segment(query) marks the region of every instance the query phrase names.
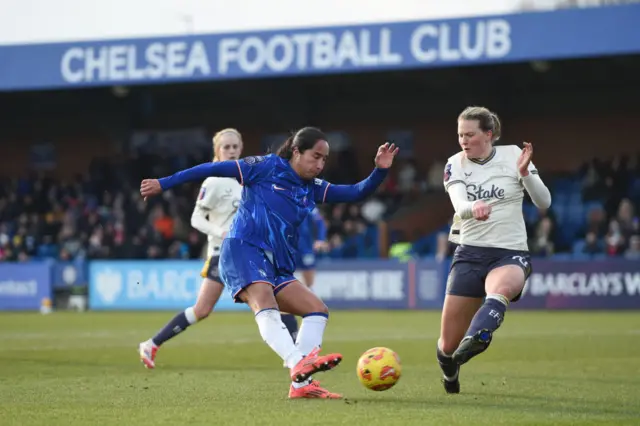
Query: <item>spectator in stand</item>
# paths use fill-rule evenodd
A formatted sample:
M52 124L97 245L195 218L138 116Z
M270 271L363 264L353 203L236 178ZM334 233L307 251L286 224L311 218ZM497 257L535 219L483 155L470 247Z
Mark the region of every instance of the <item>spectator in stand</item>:
M636 234L631 236L629 246L624 255L625 258L631 260L640 260L640 235Z
M599 206L595 206L589 210L587 218L587 222L584 235L591 233L598 239L603 238L607 231L606 213L605 213L604 209Z
M417 170L416 166L415 161L409 159L403 161L398 171L398 189L401 193L406 194L410 193L415 189L417 174Z
M591 255L603 254L604 250L601 241L598 237L594 232L587 232L585 239L585 244L582 250L582 254Z
M363 218L368 224L372 225L376 224L383 219L384 215L387 210L387 206L377 195L372 197L364 202L361 208L361 213Z
M620 202L617 213L616 218L620 226L622 233L627 239L633 234L638 231L637 227L638 219L634 213L634 207L632 203L629 199L625 198Z
M545 257L551 256L554 253L555 247L553 240L553 221L548 217L543 217L538 223L534 234L529 243L529 248L532 256Z
M626 239L623 233L619 223L616 219L612 219L609 223L609 229L607 234L605 238L607 255L612 256L616 256L621 254L624 252L626 245Z

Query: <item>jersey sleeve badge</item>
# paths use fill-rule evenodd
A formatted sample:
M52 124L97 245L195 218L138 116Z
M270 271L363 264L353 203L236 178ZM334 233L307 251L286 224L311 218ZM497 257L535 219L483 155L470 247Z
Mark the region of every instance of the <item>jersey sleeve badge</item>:
M452 175L452 165L453 164L449 163L445 166L444 175L444 182L448 182L450 179Z
M245 164L249 165L250 166L260 163L266 160L266 157L264 156L249 156L244 159Z

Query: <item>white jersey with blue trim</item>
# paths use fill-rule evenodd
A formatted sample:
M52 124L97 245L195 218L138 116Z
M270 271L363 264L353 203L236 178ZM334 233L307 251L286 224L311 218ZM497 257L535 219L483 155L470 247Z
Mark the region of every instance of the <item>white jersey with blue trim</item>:
M480 221L473 218L463 219L455 214L452 228L460 226L459 244L483 247L491 247L528 251L527 234L522 209L524 189L517 167L517 161L522 151L515 145L494 147L490 156L483 160L468 159L462 151L449 158L444 173L444 185L447 192L454 185L465 185L468 201L482 200L493 208L488 220ZM539 173L531 162L528 171L533 174ZM450 241L454 242L450 236Z
M222 232L228 232L235 215L238 209L242 194L242 187L236 179L232 178L209 177L202 183L195 207L201 215L206 217L207 221L212 225L212 232L207 232L208 240L208 246L207 255L210 256L217 254L215 248L219 248L222 242Z

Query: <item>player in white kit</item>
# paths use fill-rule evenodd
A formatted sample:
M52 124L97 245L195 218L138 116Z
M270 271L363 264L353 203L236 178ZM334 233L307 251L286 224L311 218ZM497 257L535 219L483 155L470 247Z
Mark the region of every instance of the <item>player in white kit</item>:
M192 226L208 236L207 258L201 273L203 280L195 305L178 314L168 323L152 338L139 344L139 352L140 358L145 367L150 369L155 368L155 359L158 348L165 342L174 337L191 325L207 317L213 309L220 297L224 287L218 272L218 261L221 245L228 231L240 203L242 188L236 179L230 178L209 177L202 183L191 219ZM213 139L214 157L213 162L219 161L236 160L240 158L243 145L241 135L237 130L229 128L217 132Z
M460 244L460 237L461 219L455 213L454 215L449 234L448 241L456 245L456 246Z
M448 278L437 351L437 358L444 375L443 384L447 393L459 393L460 386L458 378L461 365L488 348L494 333L502 323L508 304L520 298L527 278L531 272L526 230L522 210L525 189L537 207L547 209L551 203L551 196L532 162L533 145L525 142L523 150L514 145L493 146L500 136L501 125L497 115L482 107L469 107L458 116L458 137L462 151L449 158L444 173L444 184L455 210L453 231L458 223L460 231Z

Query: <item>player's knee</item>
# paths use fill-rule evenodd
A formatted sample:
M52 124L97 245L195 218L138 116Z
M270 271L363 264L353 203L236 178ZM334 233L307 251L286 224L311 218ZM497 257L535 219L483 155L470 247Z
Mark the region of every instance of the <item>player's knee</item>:
M453 338L448 336L441 336L438 342L438 347L444 354L448 355L452 355L458 347L461 339L457 338Z
M324 313L328 315L329 314L329 310L327 306L322 302L321 301L319 311L317 312L321 312Z
M487 294L500 294L510 300L517 296L523 289L525 282L525 276L524 272L520 267L512 265L507 265L496 269L490 272L487 278L485 286L485 290Z
M272 286L261 282L252 284L245 288L238 296L240 300L249 305L253 312L258 312L265 309L277 308L278 306L274 296Z
M318 300L311 304L309 308L308 307L309 312L307 313L318 313L323 314L327 316L329 315L329 310L327 306L320 300L318 298Z
M196 304L193 309L194 309L194 313L198 321L202 320L208 317L213 309L213 303L208 303L210 304Z
M517 296L523 290L524 286L524 282L512 281L506 281L504 282L498 282L491 285L486 285L486 292L488 295L493 294L504 296L507 300L511 300Z

